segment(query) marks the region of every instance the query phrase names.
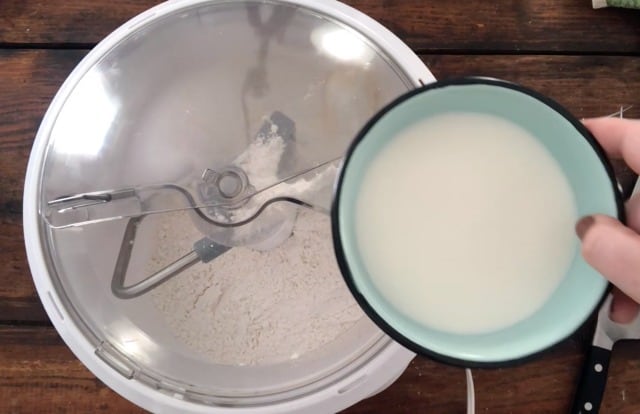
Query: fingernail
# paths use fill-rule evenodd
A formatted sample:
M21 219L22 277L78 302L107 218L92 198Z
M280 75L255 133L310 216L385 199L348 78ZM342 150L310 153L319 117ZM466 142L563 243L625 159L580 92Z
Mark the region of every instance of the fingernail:
M575 227L576 235L577 233L578 237L582 240L591 226L595 223L595 219L591 216L585 216L578 221Z

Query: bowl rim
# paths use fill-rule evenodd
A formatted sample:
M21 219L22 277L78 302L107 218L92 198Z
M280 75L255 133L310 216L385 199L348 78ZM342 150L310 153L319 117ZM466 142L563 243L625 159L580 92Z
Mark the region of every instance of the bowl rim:
M587 128L565 108L556 101L534 90L516 83L500 79L480 76L468 76L441 80L419 87L400 96L377 112L356 135L345 154L334 188L335 192L330 214L331 218L332 236L336 258L344 280L352 295L369 318L382 330L393 339L413 352L453 366L476 368L497 368L513 366L535 359L572 335L586 324L600 307L611 289L611 285L607 284L600 298L579 326L570 327L568 334L557 338L549 345L533 352L526 353L522 356L500 360L480 361L465 359L436 352L414 341L397 330L382 317L359 290L349 267L341 238L341 224L339 208L342 197L342 190L348 165L355 151L371 130L385 115L401 104L420 94L451 86L486 85L504 88L525 94L539 101L567 120L590 145L603 166L610 181L614 195L618 219L622 222L626 222L623 198L612 166L603 148Z

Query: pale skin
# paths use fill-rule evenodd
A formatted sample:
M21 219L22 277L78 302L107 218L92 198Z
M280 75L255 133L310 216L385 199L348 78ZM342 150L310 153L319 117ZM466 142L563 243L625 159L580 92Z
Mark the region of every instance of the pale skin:
M576 230L582 241L582 253L585 260L611 282L616 287L610 314L611 319L620 323L627 323L634 319L640 308L640 246L640 193L626 202L626 226L614 218L602 215L589 216L581 219L576 226ZM615 118L598 118L583 120L584 124L593 134L600 143L610 158L623 159L629 167L637 173L640 173L640 120L627 120Z

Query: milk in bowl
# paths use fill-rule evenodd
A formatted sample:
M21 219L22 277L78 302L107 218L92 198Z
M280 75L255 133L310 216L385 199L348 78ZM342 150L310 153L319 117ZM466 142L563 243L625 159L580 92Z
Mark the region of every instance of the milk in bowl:
M487 78L464 78L437 82L408 93L386 106L362 128L346 155L337 183L334 203L331 211L335 252L347 286L369 317L394 339L418 353L462 366L496 366L529 357L566 338L585 322L603 298L608 282L583 260L573 226L582 215L605 214L624 220L622 198L606 156L592 135L576 118L554 101L534 91L513 83Z
M357 241L367 269L374 284L398 310L430 327L458 333L478 333L501 329L529 316L542 306L558 285L571 264L577 244L573 229L577 216L573 193L563 172L550 153L529 133L512 122L493 115L466 112L452 112L428 118L399 133L372 161L364 176L357 202L356 227Z

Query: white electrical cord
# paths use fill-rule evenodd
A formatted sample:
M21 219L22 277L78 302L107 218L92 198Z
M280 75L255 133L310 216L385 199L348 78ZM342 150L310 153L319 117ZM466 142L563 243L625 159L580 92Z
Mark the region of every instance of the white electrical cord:
M465 371L466 377L467 399L467 414L475 414L475 394L473 378L471 370L467 368Z

